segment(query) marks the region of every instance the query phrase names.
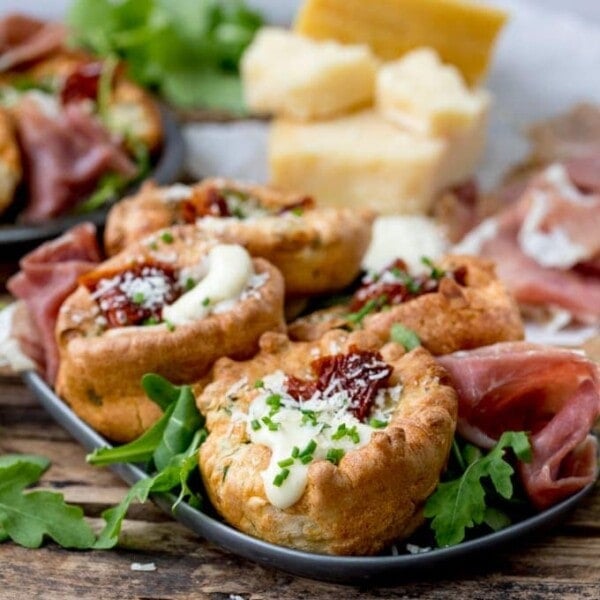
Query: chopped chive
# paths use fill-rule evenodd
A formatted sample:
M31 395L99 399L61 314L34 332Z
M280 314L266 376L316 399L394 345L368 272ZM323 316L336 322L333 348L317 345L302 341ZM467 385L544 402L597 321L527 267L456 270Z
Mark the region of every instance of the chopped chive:
M298 457L300 452L298 447L296 446L294 446L291 452L291 456L294 458L296 458Z
M361 325L363 320L367 315L384 307L385 307L388 301L387 295L384 294L376 298L372 298L367 302L356 312L346 315L346 318L349 323L355 326Z
M345 455L345 451L341 448L333 448L328 450L326 457L326 460L331 461L334 465L338 465L340 461L343 457Z
M371 418L369 422L370 427L377 429L385 428L388 424L386 421L380 420L375 418Z
M272 421L270 417L266 416L262 418L262 421L267 427L270 431L277 431L279 428L279 424Z
M185 282L184 286L186 291L190 291L192 289L196 286L196 282L193 278L189 277L188 277Z
M160 323L159 319L155 316L151 316L149 317L143 321L143 325L146 326L156 325Z
M283 468L279 474L274 477L273 483L276 487L280 487L287 478L288 477L290 472L288 468Z
M168 331L171 332L175 331L176 327L173 323L169 321L165 321L166 326Z
M261 427L260 422L256 419L255 419L251 421L251 427L253 431L256 431L260 429Z
M336 431L331 437L332 440L338 440L344 437L347 433L347 429L345 423L341 423L338 427Z
M445 276L445 271L439 267L435 265L435 264L430 258L423 256L420 261L425 265L430 268L431 271L430 276L434 279L438 280Z
M299 457L301 458L308 455L312 455L317 446L316 442L312 439L307 445L304 450L300 451Z
M161 240L165 243L169 244L173 243L174 239L172 233L168 231L164 231L161 235Z
M145 295L141 292L136 292L133 294L132 301L136 304L141 304L143 303L145 299Z
M152 250L156 250L158 249L158 245L156 241L152 241L151 243L150 241L149 248Z
M412 330L399 323L395 323L390 330L390 338L392 341L401 345L408 351L410 351L421 345L420 337Z
M207 298L204 298L202 302L202 306L207 307L210 303L211 302L210 298L206 297Z
M288 458L277 462L278 466L282 468L292 466L294 463L294 458Z
M302 425L306 425L309 421L311 425L315 426L317 425L317 421L316 414L314 411L310 410L301 410L302 416L301 426Z
M259 379L257 380L256 380L254 384L254 388L257 389L264 388L264 384L263 380Z
M356 426L353 426L353 427L347 430L346 434L352 441L352 442L356 444L360 442L360 436L356 428Z
M300 456L299 459L302 464L307 464L313 461L313 456L312 454L308 454L304 456Z
M296 207L291 210L291 212L296 216L302 216L304 212L304 209L301 207Z

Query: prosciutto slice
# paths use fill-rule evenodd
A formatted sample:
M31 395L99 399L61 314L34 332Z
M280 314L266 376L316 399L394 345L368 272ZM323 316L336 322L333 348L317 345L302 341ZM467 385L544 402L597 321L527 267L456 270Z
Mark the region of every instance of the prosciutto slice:
M58 367L58 351L54 336L55 324L61 304L77 286L78 277L94 268L101 259L100 251L97 243L95 225L85 223L75 227L55 240L43 244L20 260L20 271L9 280L7 286L12 294L25 302L32 323L37 330L37 338L41 347L30 352L36 357L43 356L42 366L47 381L53 385Z
M86 108L85 103L70 103L55 115L49 114L33 98L22 100L16 112L17 128L23 152L26 157L29 174L29 197L28 204L22 216L25 221L38 222L65 213L94 189L100 177L107 172L114 172L129 178L136 174L135 165L116 141L112 139L109 133Z
M61 47L66 40L67 30L63 24L40 21L25 15L17 14L10 14L0 20L0 73L42 58Z
M597 440L590 432L600 413L600 368L576 352L522 342L510 342L440 357L439 361L448 371L459 396L458 432L469 441L484 448L492 447L504 431L529 431L533 454L532 462L519 464L519 472L526 492L534 505L543 509L573 494L595 479L597 475Z
M547 170L529 185L517 203L508 207L497 216L485 221L467 235L454 251L481 255L496 261L497 272L521 305L567 310L576 321L591 324L600 324L600 279L594 266L600 257L600 195L584 195L574 186L563 166L555 165Z

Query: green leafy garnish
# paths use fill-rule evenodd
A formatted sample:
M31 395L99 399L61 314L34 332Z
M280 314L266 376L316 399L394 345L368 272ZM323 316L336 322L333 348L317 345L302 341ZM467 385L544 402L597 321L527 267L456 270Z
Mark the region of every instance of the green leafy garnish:
M436 280L443 278L445 276L446 272L435 264L430 258L423 256L420 261L426 266L430 268L430 277Z
M410 351L421 345L420 337L412 330L399 323L392 324L390 331L390 337L392 341L401 345L408 351Z
M82 509L65 503L62 493L39 491L24 492L25 488L36 483L49 466L49 461L43 457L31 455L5 455L0 457L0 542L9 539L20 545L30 548L36 548L41 545L45 537L49 537L62 546L68 548L91 548L95 540L94 533L84 519Z
M362 324L363 319L370 313L378 310L387 304L387 295L383 295L379 297L371 299L364 304L357 312L346 314L346 320L354 326L358 326Z
M475 446L467 445L461 454L461 461L465 468L464 472L455 480L440 483L435 491L427 500L424 511L425 518L431 519L431 526L435 533L437 544L441 547L456 545L464 539L466 529L485 523L493 529L507 524L507 516L488 505L484 483L490 481L496 493L506 500L513 497L513 487L511 479L515 469L505 460L505 450L510 447L519 460L527 462L531 460L531 447L526 432L505 432L494 447L484 456Z
M157 91L170 102L181 107L212 107L240 112L244 110L238 70L239 59L263 21L259 14L247 8L238 0L223 2L216 0L178 0L174 3L163 0L74 0L69 13L69 23L74 33L74 42L88 48L101 55L119 57L127 62L131 76L140 83Z
M326 455L326 460L331 461L334 465L338 465L341 460L345 454L344 449L338 448L329 449Z

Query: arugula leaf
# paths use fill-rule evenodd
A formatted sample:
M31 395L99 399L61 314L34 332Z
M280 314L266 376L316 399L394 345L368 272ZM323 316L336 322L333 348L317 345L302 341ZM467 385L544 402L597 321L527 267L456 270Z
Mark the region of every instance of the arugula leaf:
M27 455L19 456L10 455L0 457L0 541L11 539L16 543L29 548L39 548L46 535L65 548L91 548L95 539L94 533L84 519L82 509L65 503L63 495L55 492L39 491L24 493L24 488L37 482L49 465L49 461L42 457Z
M128 63L131 76L142 84L156 89L171 102L182 107L202 106L224 108L238 112L243 110L241 88L239 84L238 67L241 56L263 21L258 13L247 8L238 0L223 2L216 0L125 0L118 2L107 0L74 0L69 13L69 22L74 33L74 42L105 56L110 55L121 57Z
M462 453L462 459L467 466L461 476L451 481L440 483L435 491L426 502L424 513L426 518L432 519L431 526L435 533L436 541L440 547L455 545L464 539L466 529L485 523L493 528L501 526L506 523L507 516L486 506L486 492L482 480L490 479L496 492L505 499L510 499L514 493L511 478L514 470L510 464L504 460L505 450L510 447L518 458L526 462L531 460L531 448L526 432L505 432L494 447L485 455L472 451L472 446Z
M188 496L195 498L187 483L191 474L196 471L198 467L197 450L205 438L205 431L197 431L186 451L180 454L173 456L165 467L153 476L138 481L129 491L123 499L120 504L103 512L101 516L105 519L106 524L93 547L97 549L106 549L114 547L118 540L123 521L130 506L134 501L145 502L151 493L168 492L180 486L181 491L173 507L173 511L177 505Z
M152 373L148 373L143 376L141 380L141 386L148 397L162 409L165 410L177 401L180 395L181 390L181 386L176 386L160 375Z

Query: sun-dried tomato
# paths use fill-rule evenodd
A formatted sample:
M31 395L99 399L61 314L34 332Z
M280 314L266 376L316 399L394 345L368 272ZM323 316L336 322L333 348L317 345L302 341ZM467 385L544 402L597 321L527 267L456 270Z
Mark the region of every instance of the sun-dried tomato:
M225 198L221 192L217 187L210 187L203 193L196 193L189 200L184 200L181 206L182 216L183 220L187 223L193 223L199 218L208 216L219 217L228 217L232 216Z
M428 274L411 275L405 262L401 259L397 259L375 276L368 276L363 279L363 285L355 292L350 304L350 311L358 311L370 301L385 299L385 305L397 305L425 294L437 292L441 281L444 277L451 278L460 285L466 285L467 268L463 265L454 270L441 271L435 270Z
M89 99L96 100L98 93L98 87L103 68L103 63L99 61L81 63L76 69L67 76L61 91L61 101L64 106L71 102Z
M288 393L297 400L304 401L309 399L317 392L329 396L341 392L347 395L349 402L349 411L353 413L356 418L363 421L368 417L377 394L379 390L388 386L389 378L392 372L392 367L385 362L379 353L359 349L352 345L347 353L326 356L311 361L311 368L316 376L315 380L303 380L292 376L288 376L286 385Z
M174 269L168 265L145 263L140 263L128 269L89 273L80 278L80 283L90 291L109 327L119 327L144 324L150 322L160 322L163 307L175 301L183 292Z

